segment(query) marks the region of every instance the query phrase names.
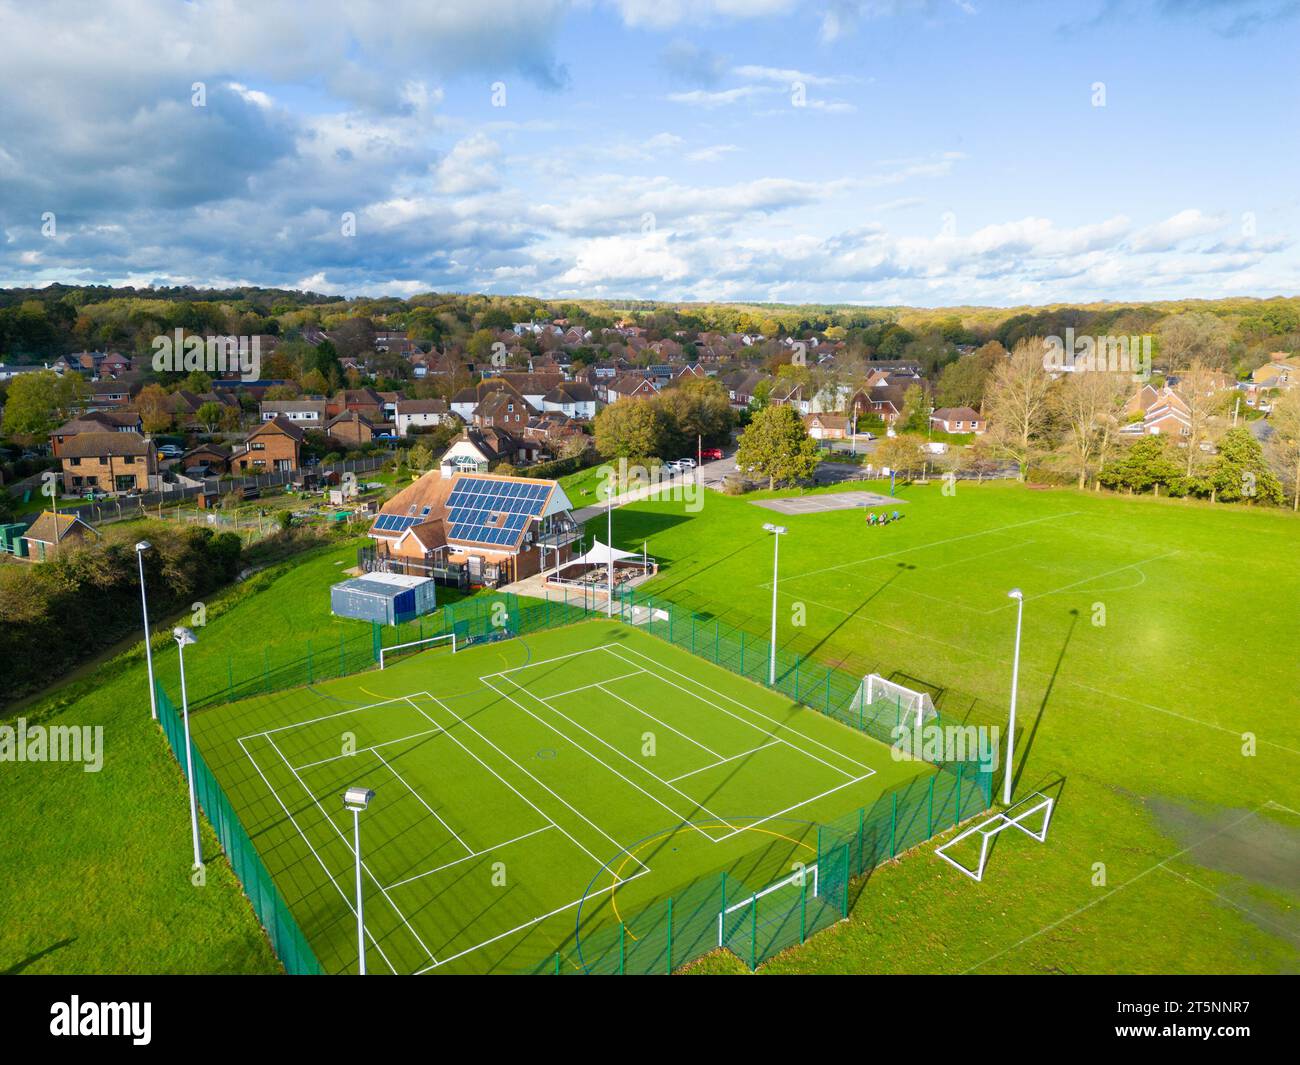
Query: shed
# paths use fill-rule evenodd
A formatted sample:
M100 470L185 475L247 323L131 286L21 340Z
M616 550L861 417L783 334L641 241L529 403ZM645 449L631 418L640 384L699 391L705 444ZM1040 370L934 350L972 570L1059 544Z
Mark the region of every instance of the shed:
M395 625L430 612L436 608L436 583L432 578L386 573L370 573L361 577L353 578L331 586L331 610L337 616Z

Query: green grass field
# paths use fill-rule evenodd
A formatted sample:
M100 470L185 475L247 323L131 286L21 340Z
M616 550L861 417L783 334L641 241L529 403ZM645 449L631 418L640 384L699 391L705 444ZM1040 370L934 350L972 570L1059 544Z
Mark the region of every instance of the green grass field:
M863 674L874 670L943 695L946 717L1005 722L1016 611L1006 591L1018 585L1025 593L1016 795L1055 788L1061 799L1048 843L1002 837L985 881L976 885L925 854L875 872L850 921L769 965L769 971L1100 972L1296 971L1300 964L1300 718L1294 643L1300 598L1300 521L1287 512L996 484L960 484L950 497L935 483L901 489L903 520L883 528L866 528L861 510L779 517L745 499L709 494L700 514L687 514L680 503L647 501L620 508L614 523L616 545L647 544L664 568L645 590L762 634L770 616L772 543L761 524L777 519L790 530L781 542L780 643ZM721 956L704 965L711 972L733 967Z
M702 878L726 875L744 896L817 861L817 825L868 805L890 785L932 771L924 763L895 760L882 744L651 636L615 622L593 621L452 653L439 648L399 660L389 668L213 708L194 715L195 742L227 793L327 972L356 971L352 820L340 801L345 787L362 783L376 794L362 821L371 972L518 972L631 916Z

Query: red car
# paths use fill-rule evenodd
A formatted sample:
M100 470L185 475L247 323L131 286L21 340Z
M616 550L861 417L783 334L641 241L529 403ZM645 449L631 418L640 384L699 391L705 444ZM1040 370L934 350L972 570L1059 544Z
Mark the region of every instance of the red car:
M702 460L707 461L714 461L723 459L723 453L721 448L714 447L703 449L701 453Z

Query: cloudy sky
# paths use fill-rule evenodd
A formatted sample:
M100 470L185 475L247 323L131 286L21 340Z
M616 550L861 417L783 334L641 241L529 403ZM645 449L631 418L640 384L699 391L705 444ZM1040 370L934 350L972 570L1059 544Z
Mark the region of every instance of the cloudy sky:
M1293 294L1300 292L1299 0L829 0L318 0L302 6L270 0L63 0L58 4L0 1L0 283L259 284L350 295L450 290L564 296L940 305Z

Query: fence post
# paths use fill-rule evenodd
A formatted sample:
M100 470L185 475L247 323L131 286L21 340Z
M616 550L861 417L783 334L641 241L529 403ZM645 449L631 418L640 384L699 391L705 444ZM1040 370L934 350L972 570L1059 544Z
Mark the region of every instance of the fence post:
M842 918L847 919L849 915L849 885L850 877L848 848L845 848L844 890L842 912Z
M806 875L800 878L801 894L800 931L800 943L806 942Z
M673 967L672 961L673 941L673 899L670 897L667 902L667 952L666 970L667 974L671 975Z
M897 812L897 792L892 792L891 815L890 846L890 856L892 860L896 855L896 834Z
M934 786L935 776L932 774L929 779L928 800L927 839L931 838L934 834L933 811L934 801Z
M750 967L751 971L756 970L757 960L757 924L758 894L755 892L752 899L751 908L751 952Z
M860 873L863 868L862 856L863 848L863 842L865 831L865 808L859 808L859 821L857 839L858 861L857 865Z
M561 953L557 950L555 957L555 968L554 975L561 975Z

